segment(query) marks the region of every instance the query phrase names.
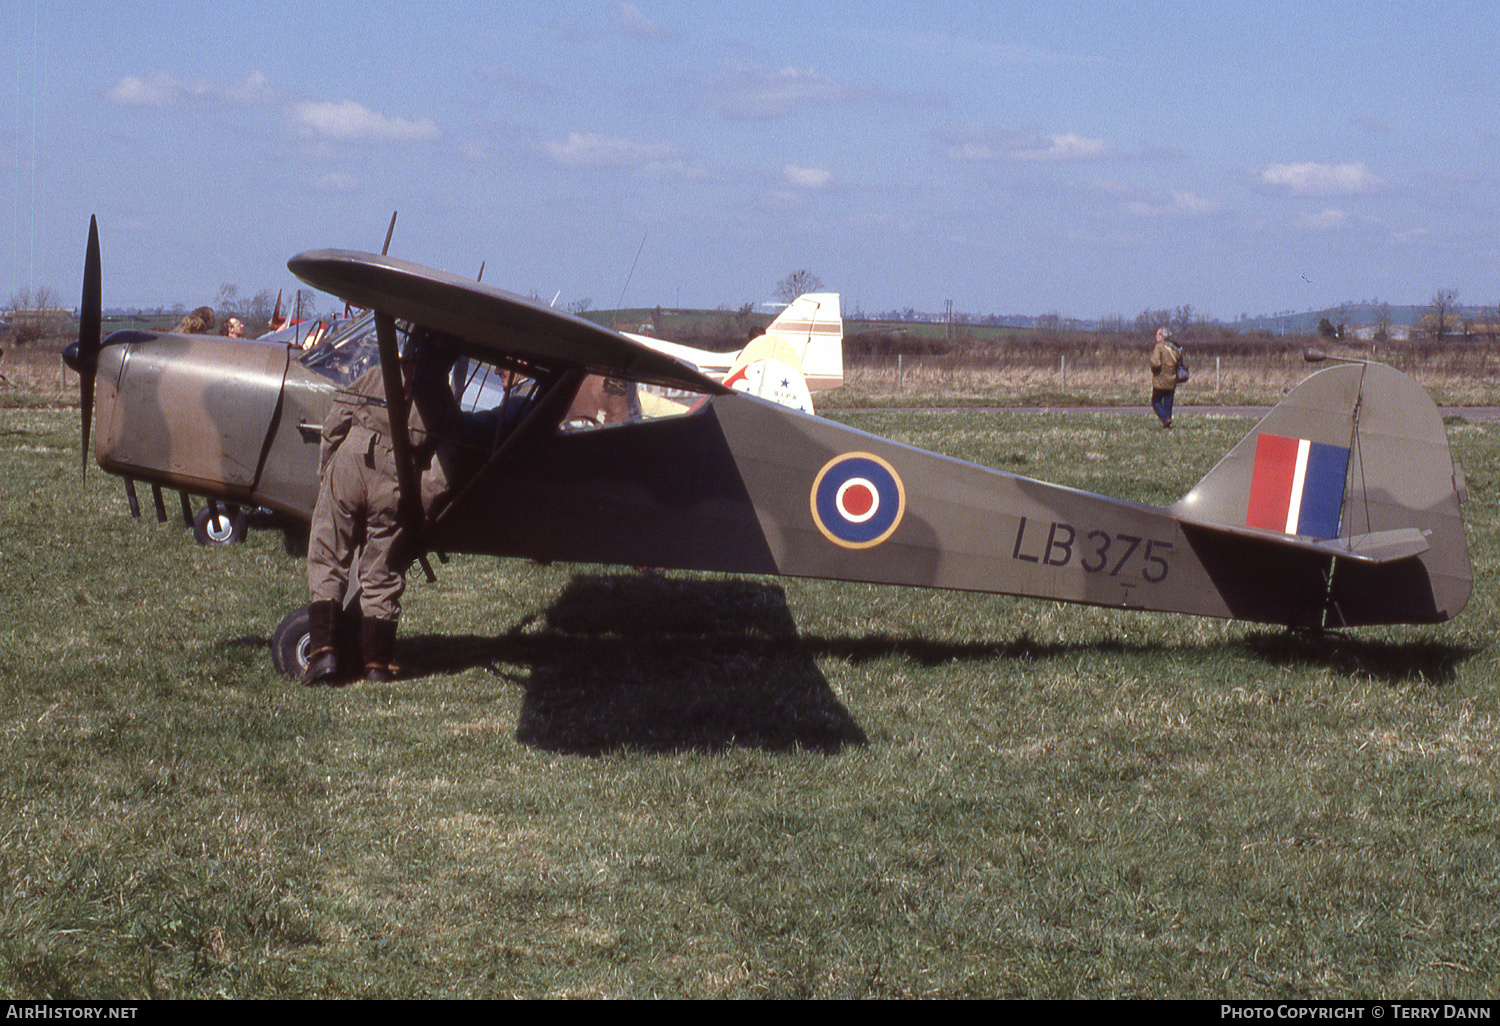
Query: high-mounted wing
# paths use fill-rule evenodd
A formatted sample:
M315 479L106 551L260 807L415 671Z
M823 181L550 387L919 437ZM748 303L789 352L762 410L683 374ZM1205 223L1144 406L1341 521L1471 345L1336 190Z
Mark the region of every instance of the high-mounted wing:
M346 250L316 250L297 255L287 263L292 273L308 284L357 306L453 335L482 349L509 354L548 365L581 367L588 372L676 389L722 395L730 389L689 366L591 321L547 307L524 297L393 257Z

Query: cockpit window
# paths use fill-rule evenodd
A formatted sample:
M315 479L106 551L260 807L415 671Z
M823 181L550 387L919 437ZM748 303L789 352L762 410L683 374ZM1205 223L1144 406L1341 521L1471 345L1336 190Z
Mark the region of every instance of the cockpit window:
M536 381L525 374L461 357L455 364L452 374L452 386L464 416L466 439L471 446L487 451L498 445L519 424L538 398Z
M374 314L367 313L332 327L327 336L314 347L303 352L298 358L303 365L341 385L349 385L363 373L379 363L379 349ZM404 346L407 338L406 325L397 322L398 346Z
M453 386L461 407L466 413L498 409L513 404L520 398L530 396L535 386L534 380L525 375L480 362L461 359L454 365Z
M465 418L468 442L486 450L514 429L539 399L537 380L528 374L525 363L506 367L461 356L454 366L451 384ZM617 378L588 375L580 386L570 410L559 426L562 431L577 431L685 415L696 410L705 396L697 393L665 390ZM366 313L332 325L319 343L295 356L303 365L345 388L379 361L379 348L374 313ZM410 325L397 321L398 345L404 350L408 341Z
M563 431L577 431L687 415L695 411L707 396L701 393L670 390L615 378L590 375L582 383L562 427Z

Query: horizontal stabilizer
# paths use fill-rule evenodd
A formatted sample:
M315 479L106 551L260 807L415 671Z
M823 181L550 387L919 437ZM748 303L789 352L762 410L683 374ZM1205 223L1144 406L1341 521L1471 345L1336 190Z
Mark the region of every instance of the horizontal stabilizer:
M1377 564L1392 562L1425 553L1430 549L1429 537L1423 532L1414 528L1407 528L1360 535L1336 542L1322 543L1325 550L1340 550L1339 554Z
M1395 529L1327 540L1286 534L1281 532L1254 528L1245 528L1184 520L1184 525L1222 534L1267 541L1287 549L1336 557L1376 565L1389 563L1423 554L1431 548L1428 536L1416 528Z

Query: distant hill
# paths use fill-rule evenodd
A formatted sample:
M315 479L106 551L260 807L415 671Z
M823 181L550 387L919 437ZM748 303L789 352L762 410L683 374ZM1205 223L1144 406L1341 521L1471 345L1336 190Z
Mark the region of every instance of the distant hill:
M1380 320L1379 306L1373 304L1351 304L1321 310L1250 318L1223 323L1238 331L1266 330L1276 334L1315 334L1321 320L1325 318L1333 325L1345 324L1351 327L1374 325ZM1392 304L1388 308L1390 325L1415 326L1432 308L1428 305L1400 305ZM1466 319L1481 318L1481 308L1459 306L1450 310L1450 316Z

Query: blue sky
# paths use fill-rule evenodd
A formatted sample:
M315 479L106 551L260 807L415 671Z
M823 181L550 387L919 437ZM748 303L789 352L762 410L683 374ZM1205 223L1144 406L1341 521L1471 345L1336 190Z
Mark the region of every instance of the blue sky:
M401 211L392 253L466 275L486 261L485 282L570 303L707 306L769 300L787 272L806 267L843 295L846 310L907 308L1095 317L1189 304L1212 317L1322 307L1353 299L1422 304L1440 287L1472 305L1500 304L1496 233L1500 202L1500 9L1493 3L1306 0L1227 3L881 3L453 2L443 5L324 2L157 3L5 0L0 112L0 304L24 286L46 286L76 304L89 214L100 216L106 305L212 302L226 282L245 292L294 287L285 259L312 247L379 249L392 209Z

